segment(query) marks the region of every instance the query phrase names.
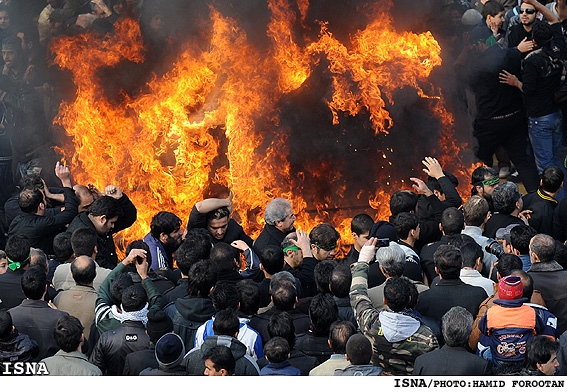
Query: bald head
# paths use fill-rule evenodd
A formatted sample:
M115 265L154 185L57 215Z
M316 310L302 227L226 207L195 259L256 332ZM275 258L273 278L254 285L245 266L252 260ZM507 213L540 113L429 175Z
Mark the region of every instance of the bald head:
M78 184L73 186L73 191L74 189L76 195L80 202L78 208L78 213L88 210L91 204L93 203L94 199L93 195L86 186Z
M71 270L72 276L75 281L77 285L92 286L93 281L96 276L96 265L92 258L87 256L78 256L71 264Z

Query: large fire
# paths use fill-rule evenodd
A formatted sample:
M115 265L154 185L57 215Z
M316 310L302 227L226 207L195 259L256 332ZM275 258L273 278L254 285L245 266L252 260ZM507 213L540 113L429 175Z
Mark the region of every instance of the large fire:
M340 42L322 21L316 40L300 34L310 5L307 0L268 0L271 18L266 31L270 44L268 51L258 49L236 20L211 7L209 41L201 50L189 45L179 54L167 72L156 76L138 93L110 100L105 93L105 73L122 62L143 63L145 55L140 27L136 21L126 18L117 23L114 33L101 40L87 34L56 40L51 47L57 65L71 71L77 90L75 101L62 104L56 121L72 139L72 145L61 146L78 183L92 182L101 189L108 184L120 186L138 208L138 221L121 236L121 245L142 237L149 231L152 215L163 210L172 211L186 221L193 204L204 198L211 182L225 187L233 196L233 207L247 233L255 239L263 226L263 208L273 197L283 197L292 201L297 218L296 227L308 230L322 222L333 223L342 236L343 244L350 242L350 221L356 209L372 213L376 219L387 219L389 195L393 190L409 187L410 172L393 176L396 161L410 159L418 162L426 155L437 156L447 169L463 179L469 176L470 167L459 161L454 152L464 148L454 140L452 116L445 107L441 93L427 80L433 68L441 64L440 47L430 33L395 32L389 12L390 1L377 2L370 10L373 22L364 29L352 32L350 42ZM340 138L349 132L347 123L357 117L370 130L368 144L376 157L375 162L361 162L371 178L357 190L348 189L346 180L352 173L338 171L336 161L351 158L323 157L302 161L295 157L291 145L293 140L309 140L309 126L299 129L286 119L291 109L321 77L329 80L329 88L320 94L331 120L327 126L339 135L329 134L328 138L340 144ZM396 92L409 87L439 122L438 135L432 135L434 150L424 150L416 157L401 156L391 147L381 147L395 123L387 107L396 104ZM326 184L320 189L307 184Z

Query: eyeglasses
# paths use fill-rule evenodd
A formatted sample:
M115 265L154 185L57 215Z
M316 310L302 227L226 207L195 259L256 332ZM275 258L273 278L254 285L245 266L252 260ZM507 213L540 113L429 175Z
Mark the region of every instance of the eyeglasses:
M498 176L494 176L484 180L481 182L483 186L492 186L497 184L501 181L500 180Z
M535 13L537 11L534 9L530 9L520 8L520 14L527 13L525 14L531 15Z

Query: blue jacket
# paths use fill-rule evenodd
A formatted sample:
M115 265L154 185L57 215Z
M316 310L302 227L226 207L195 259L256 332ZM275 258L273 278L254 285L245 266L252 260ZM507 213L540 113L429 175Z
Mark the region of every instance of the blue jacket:
M275 363L269 362L265 367L260 370L260 376L301 376L301 372L298 368L291 366L290 361L286 360L280 363Z
M478 325L481 332L484 336L489 337L489 345L493 361L510 362L522 362L525 357L527 345L534 335L539 334L544 330L545 325L534 309L525 304L526 298L512 300L506 300L498 299L494 301L495 306L491 307L481 319Z
M142 240L149 246L151 257L151 264L150 266L152 270L157 271L163 268L168 268L173 271L173 262L166 251L162 243L157 239L153 237L151 233L148 233Z

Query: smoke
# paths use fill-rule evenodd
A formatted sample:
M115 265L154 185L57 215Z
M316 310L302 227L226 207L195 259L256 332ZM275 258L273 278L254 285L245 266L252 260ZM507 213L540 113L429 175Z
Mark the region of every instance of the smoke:
M273 109L278 119L257 118L252 137L262 137L259 155L266 154L273 141L286 140L278 149L283 151L290 165L289 178L291 182L284 187L302 196L310 209L317 203L333 208L353 208L351 216L368 208L367 201L379 188L390 194L402 187L408 188L408 179L412 176L424 177L421 171L423 157L442 153L438 145L442 122L432 111L432 103L436 99L420 96L414 87L406 87L393 92L391 101L382 94L393 123L386 133L375 133L368 110L362 109L355 117L343 112L337 112L338 123L333 124L333 114L327 105L332 99L333 77L327 60L322 54L310 75L300 87L282 96ZM210 43L212 22L210 16L212 6L224 16L234 19L258 52L267 55L272 42L266 33L271 14L266 0L229 1L179 0L157 1L145 1L140 16L140 22L146 45L146 60L141 63L124 61L115 66L98 70L105 77L104 92L110 101L118 104L127 97L134 97L144 93L149 81L167 73L179 54L188 48L195 53L206 52ZM376 10L390 11L394 18L394 27L400 31L412 30L418 33L428 31L428 27L440 14L439 0L417 1L356 0L344 1L312 0L305 15L301 14L300 1L289 0L290 8L297 15L292 37L301 48L316 40L321 30L321 23L325 22L329 32L349 50L352 45L353 36L371 23ZM226 156L228 144L224 126L220 125L208 131L219 141L218 156L212 164L211 180L215 177L215 172L231 165ZM452 99L459 93L443 74L452 67L444 63L432 75ZM466 116L456 116L456 124L460 127L457 137L464 140L467 134ZM206 196L220 195L221 191L213 186L203 191ZM188 114L197 115L206 109L202 108L188 108ZM462 113L464 109L455 103L449 111ZM163 17L162 24L156 28L156 14ZM437 94L432 90L426 90L426 94ZM204 105L212 104L210 98ZM161 159L168 160L167 153Z

